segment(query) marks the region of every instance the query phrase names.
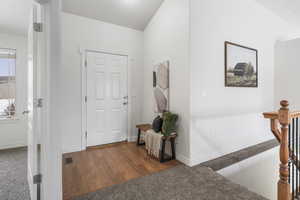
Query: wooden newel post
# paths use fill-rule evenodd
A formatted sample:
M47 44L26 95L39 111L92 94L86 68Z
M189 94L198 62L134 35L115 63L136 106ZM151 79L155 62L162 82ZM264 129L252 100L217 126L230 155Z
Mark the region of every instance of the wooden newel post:
M281 125L281 136L282 138L280 146L280 169L279 171L280 175L280 179L278 182L278 200L290 200L291 198L290 192L289 175L289 169L288 165L289 159L288 135L288 129L290 121L290 117L288 105L289 107L289 102L285 100L280 102L281 106L280 110L279 111L279 121Z

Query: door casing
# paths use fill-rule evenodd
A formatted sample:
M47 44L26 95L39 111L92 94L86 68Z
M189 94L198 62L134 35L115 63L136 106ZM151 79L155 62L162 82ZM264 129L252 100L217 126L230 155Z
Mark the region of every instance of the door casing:
M102 50L96 50L84 48L79 50L81 54L81 76L82 74L81 81L81 90L82 114L82 126L81 145L81 149L82 151L86 150L87 146L87 137L86 133L87 129L87 108L85 99L87 95L86 87L87 83L86 58L87 53L90 52L108 54L122 56L126 56L127 58L127 64L126 69L127 73L127 90L128 98L127 119L127 141L131 141L130 132L132 130L131 117L132 119L131 104L131 99L130 78L130 62L131 60L129 55L123 54L121 53Z
M45 143L46 141L44 135L46 131L46 103L41 107L38 105L38 99L44 100L39 102L43 102L46 100L47 88L46 79L47 81L46 64L46 42L45 31L38 32L33 30L33 24L30 24L30 28L32 32L33 36L31 41L33 50L31 59L32 63L32 94L33 100L30 112L34 111L32 119L32 138L28 137L28 143L32 146L28 148L28 158L30 158L28 164L28 177L30 189L30 194L32 199L37 199L37 188L33 181L33 176L39 174L44 174L48 171L45 168L45 156L48 152L45 151ZM30 23L42 23L42 27L46 24L45 15L45 5L38 2L32 1L32 18L33 19ZM40 193L39 197L43 199L45 189L42 181L40 189L39 188ZM34 163L30 163L32 158ZM33 17L35 14L35 20Z

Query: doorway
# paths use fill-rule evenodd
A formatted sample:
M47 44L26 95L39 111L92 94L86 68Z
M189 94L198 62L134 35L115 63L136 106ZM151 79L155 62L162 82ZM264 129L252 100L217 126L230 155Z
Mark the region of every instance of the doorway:
M85 65L86 85L86 94L84 100L84 104L86 111L86 130L85 134L86 140L86 147L96 146L119 142L127 140L128 130L128 74L128 57L124 55L118 55L109 53L93 51L86 51Z

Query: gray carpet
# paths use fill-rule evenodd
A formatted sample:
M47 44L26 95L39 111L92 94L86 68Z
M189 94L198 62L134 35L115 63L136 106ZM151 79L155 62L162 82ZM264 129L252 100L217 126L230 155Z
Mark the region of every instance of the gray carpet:
M0 200L30 200L29 187L27 181L27 148L17 148L19 149L5 150L0 150Z
M265 200L267 199L254 193L239 185L233 183L209 168L201 166L191 168L184 166L179 166L174 168L137 179L129 181L125 183L117 185L91 193L81 197L75 198L72 200L222 200Z

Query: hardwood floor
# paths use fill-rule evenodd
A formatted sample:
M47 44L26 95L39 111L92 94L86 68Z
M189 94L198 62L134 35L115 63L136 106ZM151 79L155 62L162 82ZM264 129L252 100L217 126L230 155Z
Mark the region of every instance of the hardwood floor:
M177 161L172 161L164 163L161 163L149 157L146 153L144 147L137 147L135 143L129 143L125 142L123 143L119 143L98 148L91 148L86 151L64 154L63 159L63 190L64 200L68 200L74 197L82 195L87 193L96 191L100 189L127 181L131 179L137 178L167 169L181 164ZM66 158L72 158L73 162L67 164Z

